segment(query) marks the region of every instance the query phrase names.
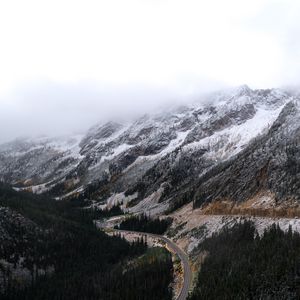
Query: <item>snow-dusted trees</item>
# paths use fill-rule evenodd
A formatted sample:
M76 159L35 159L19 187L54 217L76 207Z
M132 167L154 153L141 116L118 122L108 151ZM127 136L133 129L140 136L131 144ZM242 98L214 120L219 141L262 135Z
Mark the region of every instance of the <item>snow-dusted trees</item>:
M198 249L198 253L209 253L200 268L196 286L189 300L208 299L206 300L247 299L299 299L300 295L300 284L299 280L300 270L300 234L292 232L291 227L288 232L283 232L278 226L274 225L269 229L265 231L261 237L257 235L254 225L250 221L236 225L231 229L225 228L221 233L205 240Z

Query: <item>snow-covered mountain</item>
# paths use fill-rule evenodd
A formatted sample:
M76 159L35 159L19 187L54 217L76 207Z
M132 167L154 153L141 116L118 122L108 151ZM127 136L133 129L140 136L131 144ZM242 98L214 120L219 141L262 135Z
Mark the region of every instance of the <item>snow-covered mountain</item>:
M0 146L0 180L11 183L15 185L26 186L33 186L33 192L42 192L46 190L45 186L53 186L58 182L66 179L66 177L79 163L81 159L79 143L82 137L79 134L78 136L54 138L42 137L33 139L31 138L23 138Z
M299 137L298 100L297 94L277 89L261 90L252 90L245 85L237 88L215 93L200 99L196 102L154 114L146 115L127 123L111 122L94 126L83 136L56 138L22 139L0 146L0 180L12 183L18 188L25 188L34 192L48 192L59 198L82 195L96 201L100 205L111 205L118 202L132 211L151 210L158 213L168 209L174 208L194 199L202 203L217 198L215 182L221 184L216 178L221 178L223 185L237 174L227 170L225 179L218 172L218 167L223 166L225 162L230 162L230 166L245 153L258 149L261 145L253 146L255 141L266 139L267 147L258 151L276 151L269 144L281 144L287 141L287 136ZM249 156L247 163L253 164L260 156ZM295 113L295 117L285 117L291 111ZM223 190L233 189L233 186L223 186ZM209 195L204 194L206 190L211 191Z

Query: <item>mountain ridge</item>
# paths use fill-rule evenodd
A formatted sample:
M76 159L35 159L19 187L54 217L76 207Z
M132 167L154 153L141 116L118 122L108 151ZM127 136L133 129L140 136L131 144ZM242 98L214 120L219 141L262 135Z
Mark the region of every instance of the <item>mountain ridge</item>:
M211 94L197 104L190 104L154 114L149 114L127 123L110 122L93 126L85 135L63 139L52 139L28 140L9 143L0 146L0 180L13 184L17 188L39 193L47 192L58 199L78 196L92 200L100 207L119 203L125 209L136 212L144 210L159 214L193 200L198 205L218 199L216 184L201 182L209 173L232 160L252 145L255 139L274 134L280 143L285 136L282 128L280 137L275 129L282 124L295 123L297 136L297 121L289 119L282 120L282 112L293 105L298 107L298 94L278 89L254 90L245 85L237 88ZM227 170L226 181L221 175L224 184L233 175ZM201 190L209 191L210 199L206 197ZM243 196L243 188L237 190Z

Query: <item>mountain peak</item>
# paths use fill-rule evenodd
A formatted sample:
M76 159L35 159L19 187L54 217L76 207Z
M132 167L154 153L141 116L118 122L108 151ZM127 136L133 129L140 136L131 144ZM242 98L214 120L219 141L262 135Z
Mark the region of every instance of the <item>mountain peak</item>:
M0 147L0 171L3 175L3 180L10 182L20 182L27 187L29 181L31 190L36 190L38 185L43 191L45 184L50 191L53 187L55 196L64 197L85 189L92 182L97 182L97 188L92 196L94 200L107 199L115 193L123 195L127 190L136 191L129 195L139 195L140 200L160 191L160 185L164 183L168 185L181 184L176 176L178 168L186 172L183 178L190 181L219 163L233 157L245 149L251 140L266 132L278 117L283 108L293 97L280 90L251 90L246 84L238 87L217 92L210 95L208 101L201 100L201 105L184 106L170 112L163 110L155 114L148 114L127 122L104 122L91 128L81 140L77 139L72 143L65 141L47 140L42 143L32 142L25 145L12 144L9 150ZM138 186L139 182L144 182L144 187ZM54 189L57 183L62 189ZM100 193L101 189L106 190L105 194Z
M248 96L252 91L249 87L248 85L244 84L242 85L241 85L235 88L234 90L234 94L237 96L242 96L246 95Z

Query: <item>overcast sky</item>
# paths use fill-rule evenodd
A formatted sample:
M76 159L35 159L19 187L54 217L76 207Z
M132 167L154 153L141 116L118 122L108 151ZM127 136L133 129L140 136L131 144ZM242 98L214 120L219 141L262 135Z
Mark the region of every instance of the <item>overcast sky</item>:
M159 0L56 0L19 0L0 1L0 142L24 135L45 133L58 134L82 130L101 120L135 111L146 111L160 104L189 98L195 95L228 85L233 86L246 83L253 88L265 88L300 84L300 1L296 0Z

